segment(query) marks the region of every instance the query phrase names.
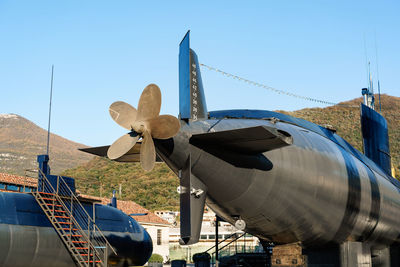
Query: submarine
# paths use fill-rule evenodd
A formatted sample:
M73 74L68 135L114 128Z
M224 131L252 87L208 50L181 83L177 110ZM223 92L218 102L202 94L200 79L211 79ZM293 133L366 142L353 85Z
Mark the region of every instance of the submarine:
M142 265L147 262L152 253L152 241L150 236L144 228L130 216L117 209L115 196L111 201L110 205L103 205L83 199L78 202L70 200L71 196L67 197L60 193L67 207L73 210L71 218L68 219L66 214L62 212L62 205L52 205L54 200L45 200L46 205L59 209L58 213L53 213L49 218L33 195L41 190L45 197L50 199L51 193L48 192L47 187L43 187L43 179L50 179L56 177L49 174L48 155L38 155L39 166L38 189L33 192L28 193L0 192L0 265L5 267L28 266L47 267L74 266L120 266ZM99 238L100 232L110 246L104 255L105 260L101 261L95 257L98 249L95 245L92 250L86 249L91 243L96 244L94 240ZM70 238L65 242L51 221L53 217L60 217L59 222L65 229L63 233ZM74 179L69 177L61 177L67 182L71 192L75 193ZM71 251L72 245L76 247L72 251L80 251L80 256L84 259L79 263L79 257L74 256ZM88 214L88 221L81 220L78 213ZM89 235L89 241L83 241L80 235ZM71 227L78 227L82 229L81 233ZM72 207L71 203L76 206L80 204L81 210L77 207ZM76 225L72 224L70 220L76 220Z
M179 178L179 186L181 217L181 244L188 245L198 242L205 202L221 218L244 231L258 237L263 245L299 242L308 258L310 266L339 266L343 267L366 266L400 266L400 182L391 175L391 166L387 123L384 117L374 110L373 92L369 88L363 89L364 101L361 105L361 123L364 153L357 150L330 128L326 128L282 113L265 110L230 110L208 111L197 55L190 47L189 31L179 45L179 118L168 115L159 115L161 103L161 92L157 85L151 84L144 89L140 97L137 109L123 101L114 102L109 108L111 118L129 132L118 139L109 147L83 149L83 151L123 162L141 162L142 168L149 171L160 158Z

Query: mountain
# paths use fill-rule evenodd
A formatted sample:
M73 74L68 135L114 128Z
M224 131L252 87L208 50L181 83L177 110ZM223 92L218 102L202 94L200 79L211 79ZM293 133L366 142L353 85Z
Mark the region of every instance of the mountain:
M5 172L14 174L23 175L26 169L37 169L37 154L46 154L47 135L47 131L34 124L34 123L16 114L0 114L0 172ZM50 134L50 163L52 173L57 174L67 169L73 168L88 161L93 157L76 149L85 147L85 145L73 142L54 134Z
M179 196L176 189L179 184L178 178L171 172L164 163L156 164L156 166L151 172L144 172L138 163L120 163L101 158L96 157L89 162L73 169L65 171L64 175L77 177L77 187L83 192L94 195L100 195L110 197L113 189L118 189L120 183L122 186L122 199L132 200L150 210L165 209L177 210L179 207ZM338 105L324 108L309 108L291 112L279 111L290 115L308 120L321 125L328 124L336 128L337 133L362 152L362 142L360 130L360 116L359 105L362 101L362 97L353 100L341 103L343 106ZM400 179L400 98L386 95L381 95L382 107L382 112L388 121L392 162L396 169L396 176ZM377 103L377 110L379 110L379 104Z

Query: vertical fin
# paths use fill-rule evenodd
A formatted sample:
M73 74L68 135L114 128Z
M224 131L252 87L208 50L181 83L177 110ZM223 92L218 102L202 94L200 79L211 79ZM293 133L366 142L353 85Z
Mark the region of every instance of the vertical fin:
M190 48L190 31L188 31L180 44L179 61L179 100L180 110L179 115L180 119L192 120L207 119L208 117L206 104L202 81L200 70L200 67L196 53Z
M191 173L191 157L190 154L180 174L180 232L181 234L180 245L190 245L199 242L204 210L207 188L200 180Z
M391 161L389 145L389 141L387 123L385 118L377 112L369 107L361 103L361 125L363 141L364 154L372 160L379 166L381 167L383 171L389 175L391 175Z

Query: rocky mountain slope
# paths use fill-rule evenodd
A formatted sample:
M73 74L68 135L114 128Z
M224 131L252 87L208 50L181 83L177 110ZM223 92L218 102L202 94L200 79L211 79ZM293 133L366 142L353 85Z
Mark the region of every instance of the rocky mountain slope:
M34 124L34 123L20 116L13 114L0 114L0 172L4 172L8 173L24 175L24 169L34 169L38 166L36 162L38 154L46 154L47 131ZM90 160L93 157L76 149L86 146L71 141L51 133L50 140L50 165L53 173L57 174L67 169L73 168Z

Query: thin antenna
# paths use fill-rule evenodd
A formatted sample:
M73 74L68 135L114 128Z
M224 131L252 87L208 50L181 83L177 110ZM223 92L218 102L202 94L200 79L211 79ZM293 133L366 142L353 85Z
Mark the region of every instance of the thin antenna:
M378 51L377 44L376 31L375 34L375 44L376 60L376 68L378 84L378 89L379 105L379 110L381 114L381 102L380 85L379 73L378 58Z
M369 69L369 64L368 60L367 51L366 41L365 32L363 36L364 38L364 46L365 60L365 64L367 77L367 81L368 89L371 89L369 88L370 84L370 80Z
M49 109L48 127L47 144L47 149L46 154L49 155L49 148L50 134L50 130L51 112L52 97L53 85L53 79L54 69L54 65L52 65L51 80L50 96Z
M370 61L368 61L368 65L369 81L369 86L371 94L374 94L373 86L373 82L370 67Z

